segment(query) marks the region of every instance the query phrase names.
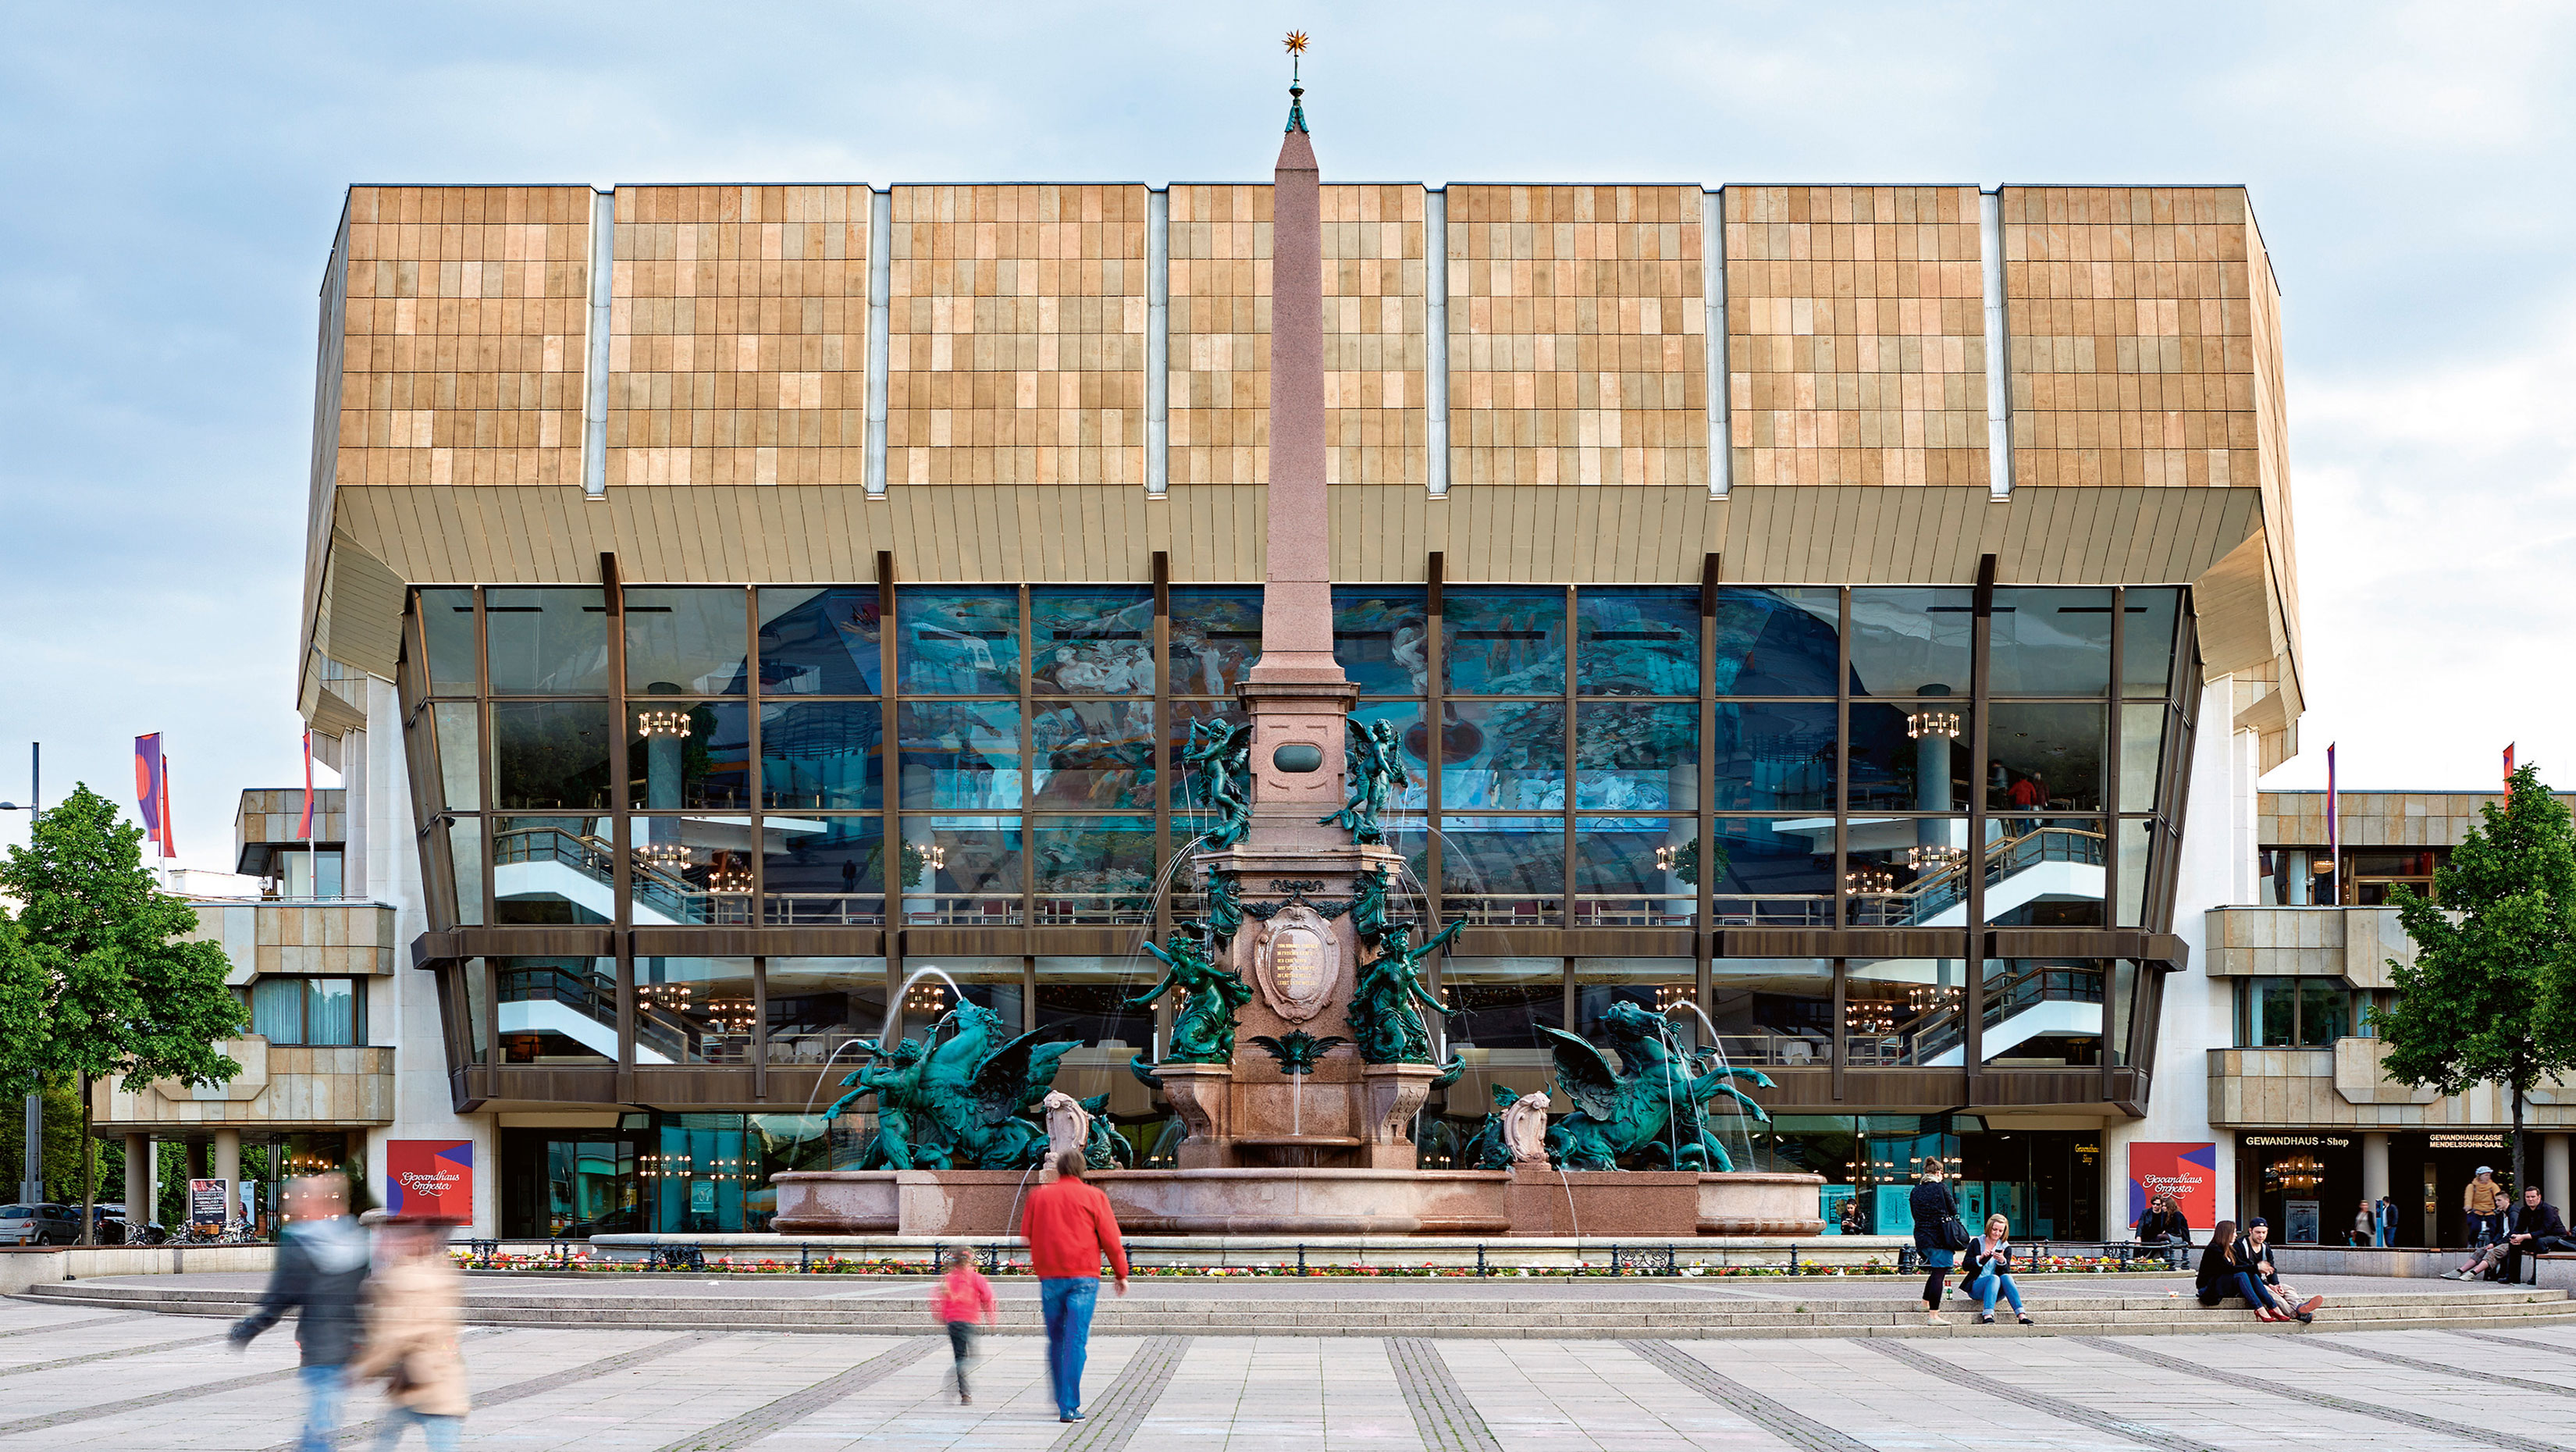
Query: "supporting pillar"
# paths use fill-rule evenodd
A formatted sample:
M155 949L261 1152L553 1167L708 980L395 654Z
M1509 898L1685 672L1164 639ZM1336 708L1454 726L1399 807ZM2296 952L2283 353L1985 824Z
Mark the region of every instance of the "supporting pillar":
M2545 1202L2561 1207L2563 1215L2575 1190L2571 1190L2571 1136L2566 1133L2549 1133L2541 1136L2541 1164L2540 1179Z
M155 1144L150 1135L130 1133L125 1136L125 1207L129 1231L139 1231L155 1217L151 1197L152 1166Z
M225 1181L227 1198L226 1219L227 1225L238 1217L240 1189L241 1131L237 1129L218 1129L214 1132L213 1155L213 1177Z
M193 1138L185 1142L185 1161L190 1179L207 1177L210 1173L210 1146L207 1141Z
M2374 1201L2390 1194L2389 1136L2385 1133L2375 1132L2362 1135L2362 1187L2364 1196Z

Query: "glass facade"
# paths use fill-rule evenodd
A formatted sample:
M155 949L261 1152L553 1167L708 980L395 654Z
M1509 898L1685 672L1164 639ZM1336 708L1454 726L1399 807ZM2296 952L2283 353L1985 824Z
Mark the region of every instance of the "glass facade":
M1359 690L1356 715L1393 726L1410 776L1384 818L1431 916L1484 928L1434 970L1452 1011L1435 1034L1482 1069L1447 1099L1469 1134L1493 1083L1545 1084L1548 1027L1588 1032L1621 1000L1667 1012L1742 1065L1823 1073L1964 1068L1972 1037L1984 1069L2110 1071L2130 1062L2152 979L2126 949L1969 962L1967 930L2162 930L2194 682L2185 601L2175 587L1338 585L1332 592L1335 655ZM1259 651L1262 593L1256 585L961 585L418 589L402 671L411 759L435 927L751 930L721 951L462 960L460 1063L822 1071L853 1037L926 1024L959 993L1026 1029L1087 1041L1079 1060L1156 1048L1159 1017L1124 1005L1155 976L1135 943L1201 907L1182 864L1205 823L1206 791L1177 766L1196 722L1242 719L1234 694ZM1764 929L1819 934L1960 931L1961 952L1779 958ZM762 953L766 933L868 929L886 946L844 958ZM958 929L1021 932L1024 952L991 959ZM1791 1073L1782 1103L1826 1092Z

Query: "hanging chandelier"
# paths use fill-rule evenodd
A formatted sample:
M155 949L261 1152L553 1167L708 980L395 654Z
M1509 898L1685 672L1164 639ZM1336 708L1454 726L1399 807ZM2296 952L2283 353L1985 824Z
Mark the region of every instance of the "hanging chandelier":
M1907 714L1907 734L1914 739L1933 737L1956 739L1961 733L1961 715L1953 711L1922 711Z

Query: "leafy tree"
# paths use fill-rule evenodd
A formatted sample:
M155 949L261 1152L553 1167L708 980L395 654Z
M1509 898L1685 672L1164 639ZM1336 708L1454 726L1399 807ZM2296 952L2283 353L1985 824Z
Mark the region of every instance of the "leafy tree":
M31 1177L25 1173L23 1139L19 1131L19 1114L28 1082L22 1077L0 1083L0 1196L15 1196L20 1180L34 1177L44 1185L43 1199L60 1200L76 1197L83 1172L78 1091L67 1076L53 1075L42 1079L43 1128L41 1159L37 1174ZM90 1153L98 1160L101 1179L113 1183L113 1165L122 1161L114 1144L91 1144Z
M2482 824L2470 830L2435 876L2436 904L2400 887L2390 898L2419 953L2411 966L2390 959L2397 1004L2378 1019L2378 1035L2388 1043L2385 1070L2397 1081L2454 1096L2489 1081L2506 1087L2511 1094L2513 1183L2517 1190L2530 1183L2524 1170L2523 1120L2529 1089L2576 1064L2575 1016L2561 1000L2576 969L2576 835L2568 808L2542 785L2532 764L2516 770L2505 802L2482 807Z
M224 985L229 963L214 943L173 941L198 926L186 903L161 892L140 860L141 828L119 823L117 807L83 785L34 823L29 846L11 849L0 869L0 888L23 904L16 920L24 954L33 960L37 1009L29 1016L24 967L0 983L0 1015L20 1014L39 1041L46 1071L74 1077L80 1088L83 1146L90 1144L91 1087L98 1078L116 1076L130 1091L167 1077L193 1086L226 1083L242 1066L216 1050L216 1041L238 1034L247 1023L240 1003ZM83 1156L84 1244L93 1238L97 1158ZM0 1027L15 1029L22 1020L0 1017Z

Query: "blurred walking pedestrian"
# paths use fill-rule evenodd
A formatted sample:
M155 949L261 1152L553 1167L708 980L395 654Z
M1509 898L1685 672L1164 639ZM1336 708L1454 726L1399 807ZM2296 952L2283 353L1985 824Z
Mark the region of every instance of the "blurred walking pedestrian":
M960 1245L949 1252L947 1272L933 1298L933 1314L946 1325L951 1341L959 1405L972 1404L967 1373L976 1348L977 1325L992 1322L998 1305L989 1281L976 1269L970 1249Z
M1029 1193L1021 1225L1040 1287L1049 1346L1048 1368L1061 1423L1081 1422L1081 1381L1104 1255L1113 1271L1117 1294L1126 1294L1130 1269L1108 1196L1085 1180L1085 1156L1069 1151L1056 1159L1057 1179Z
M443 1221L389 1220L381 1236L382 1265L370 1284L366 1346L348 1373L352 1382L383 1376L390 1407L375 1445L377 1452L392 1452L408 1426L419 1425L429 1452L455 1452L470 1403L465 1370L457 1345L463 1279L447 1255L447 1225Z
M368 1276L369 1256L366 1233L347 1215L348 1189L344 1176L332 1174L296 1179L286 1189L286 1209L292 1219L279 1239L269 1282L252 1313L234 1325L229 1334L229 1345L238 1352L292 1309L297 1311L296 1338L301 1354L299 1376L306 1395L306 1414L295 1452L324 1452L331 1447L345 1386L344 1369L357 1353L360 1340L360 1297Z

